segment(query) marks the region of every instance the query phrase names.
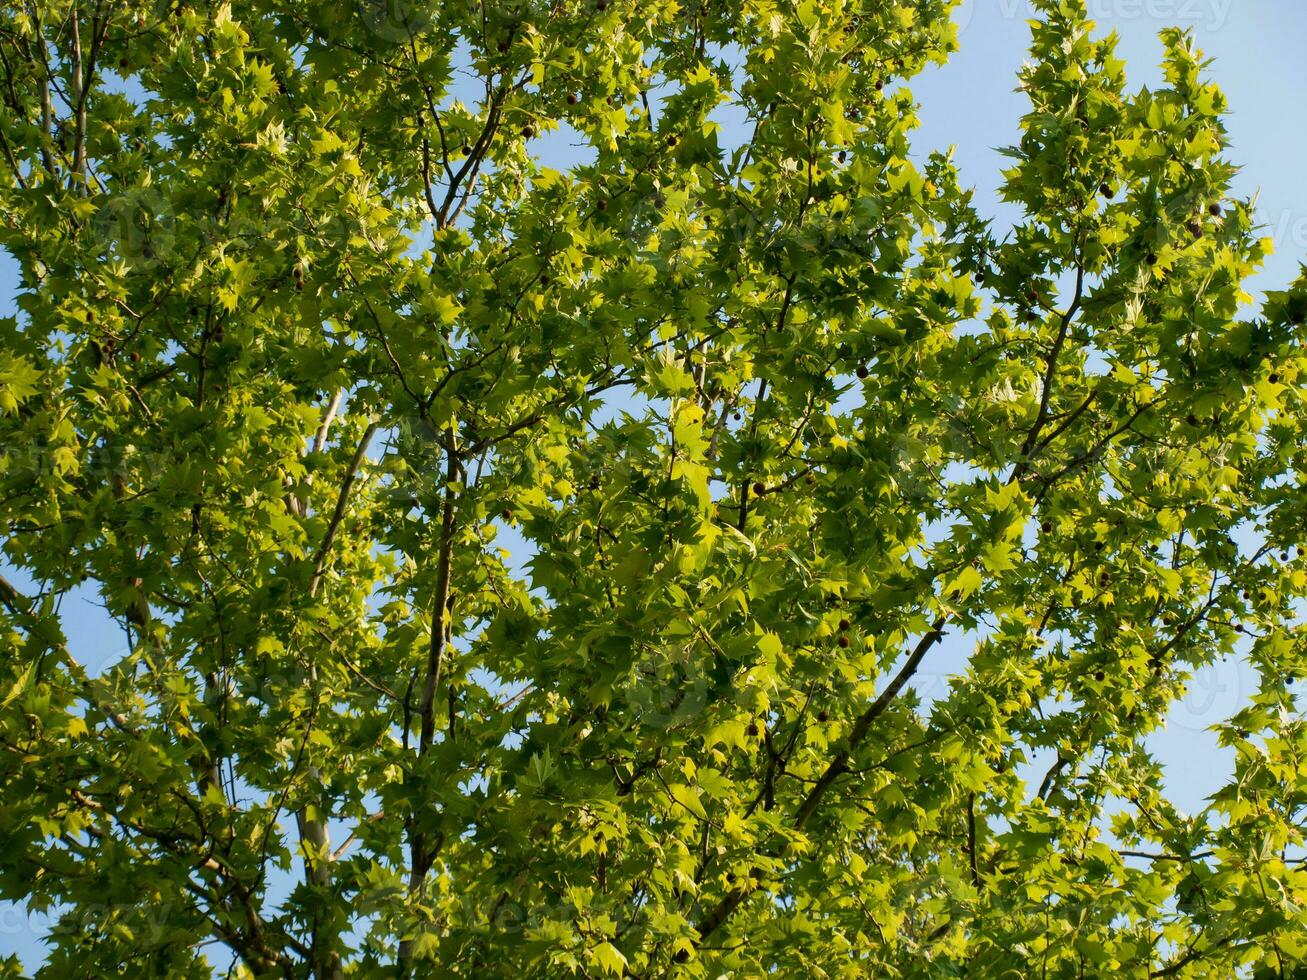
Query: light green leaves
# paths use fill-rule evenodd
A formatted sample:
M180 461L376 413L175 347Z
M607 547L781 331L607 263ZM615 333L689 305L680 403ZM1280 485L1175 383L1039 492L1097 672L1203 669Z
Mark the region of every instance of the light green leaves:
M0 352L0 412L7 414L13 413L37 392L42 372L33 365L27 357L6 352Z
M610 942L605 942L600 944L592 951L591 956L602 972L616 976L621 976L625 974L628 964L626 957Z
M948 2L749 1L694 7L601 0L559 5L353 4L82 5L48 0L0 15L0 244L19 266L19 319L0 321L0 514L6 563L0 591L0 889L34 908L65 907L46 972L204 976L231 960L243 975L641 976L1288 975L1302 960L1301 778L1302 558L1305 279L1252 313L1244 282L1267 252L1225 160L1224 101L1188 36L1168 32L1162 86L1127 93L1121 62L1076 0L1039 0L1021 86L1029 103L1001 190L1016 217L1010 235L988 227L950 155L913 153L916 106L901 84L954 48ZM1229 718L1204 715L1234 759L1234 779L1198 814L1171 807L1149 740L1210 670L1241 656L1256 674Z

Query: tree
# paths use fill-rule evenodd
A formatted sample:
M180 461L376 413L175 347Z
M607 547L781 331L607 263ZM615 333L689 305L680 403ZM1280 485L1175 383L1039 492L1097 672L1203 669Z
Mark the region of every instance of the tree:
M956 47L949 0L645 3L623 0L272 2L29 0L0 12L0 243L20 266L19 317L0 320L0 508L6 575L0 587L0 896L62 911L43 976L276 976L1301 976L1307 967L1304 727L1290 688L1304 664L1304 278L1257 309L1240 285L1267 253L1225 158L1224 101L1187 34L1164 33L1166 86L1127 94L1123 66L1076 0L1041 0L1021 84L1030 101L1003 193L1022 215L1008 235L983 220L947 155L913 162L914 98L901 83ZM1255 664L1261 687L1218 731L1237 761L1227 786L1193 816L1171 806L1147 743L1198 668L1233 656ZM70 652L60 602L93 595L130 637L130 654L95 672ZM927 693L919 682L951 643L967 655L957 675ZM567 138L584 146L561 171L541 164L542 150ZM743 145L729 145L718 123L747 118Z

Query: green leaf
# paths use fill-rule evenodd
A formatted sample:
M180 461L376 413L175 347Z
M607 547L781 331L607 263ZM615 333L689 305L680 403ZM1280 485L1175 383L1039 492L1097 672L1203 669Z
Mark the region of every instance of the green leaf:
M626 957L614 946L608 942L604 942L595 947L591 954L594 962L603 972L618 976L624 975L628 964Z

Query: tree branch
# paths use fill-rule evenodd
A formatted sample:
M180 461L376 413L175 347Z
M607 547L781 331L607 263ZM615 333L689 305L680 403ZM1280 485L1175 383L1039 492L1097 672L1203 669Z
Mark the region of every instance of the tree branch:
M923 635L902 668L878 698L856 721L847 738L845 746L834 757L796 812L794 823L795 829L802 829L836 779L847 770L851 755L862 743L876 720L888 709L902 689L915 674L927 653L944 635L945 616L939 616L927 633Z
M857 719L842 749L837 753L798 808L792 821L793 828L801 831L838 777L847 771L851 754L865 739L875 721L888 709L902 689L913 676L928 652L944 635L943 628L947 617L940 616L920 640L905 664L877 700ZM694 926L699 938L696 945L702 945L729 917L756 887L742 884L729 893Z
M1043 380L1040 403L1035 420L1020 450L1020 458L1015 471L1015 479L1019 480L1029 470L1030 456L1048 419L1053 385L1062 349L1068 335L1071 323L1079 309L1083 298L1084 274L1083 262L1078 260L1076 282L1072 302L1061 318L1058 334L1048 358Z
M350 493L371 440L378 426L375 421L368 425L359 443L349 466L337 497L335 508L315 558L309 589L309 597L315 597L324 574L327 560L347 507Z

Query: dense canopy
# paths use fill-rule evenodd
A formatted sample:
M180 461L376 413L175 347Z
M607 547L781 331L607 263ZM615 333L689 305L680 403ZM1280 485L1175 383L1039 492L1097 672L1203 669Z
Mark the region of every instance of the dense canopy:
M0 896L58 914L41 975L367 977L1283 977L1307 975L1306 729L1291 692L1304 657L1307 279L1257 302L1241 286L1269 252L1248 202L1231 194L1221 94L1189 35L1165 32L1165 85L1137 91L1079 0L1039 0L1020 86L1030 101L1002 188L1012 226L989 221L948 156L914 154L912 77L956 47L951 0L240 0L16 0L0 9L0 245L18 267L17 316L0 321ZM1173 807L1147 744L1196 671L1228 657L1250 664L1259 683L1217 729L1234 771L1200 813ZM122 627L128 652L91 666L70 650L68 608L90 597Z

